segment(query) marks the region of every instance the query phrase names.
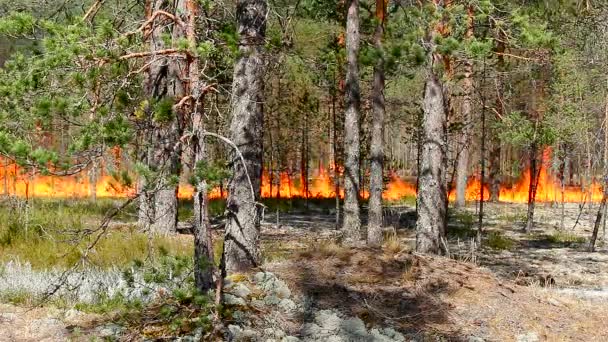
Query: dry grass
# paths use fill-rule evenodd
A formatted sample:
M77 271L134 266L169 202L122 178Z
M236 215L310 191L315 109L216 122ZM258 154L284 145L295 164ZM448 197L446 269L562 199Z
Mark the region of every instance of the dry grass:
M341 245L334 241L330 240L327 240L319 242L313 242L309 244L309 247L297 254L301 257L309 259L321 257L322 258L334 258L338 259L342 261L348 261L351 255L351 248Z
M0 205L0 262L17 261L30 263L34 269L44 269L56 267L67 267L80 260L82 253L97 239L97 233L88 235L84 232L93 230L99 226L102 216L100 209L92 206L68 203L46 201L33 206L13 205ZM192 254L192 238L187 236L152 236L138 231L134 224L127 223L122 225L115 225L105 233L90 252L87 259L90 264L104 268L127 266L137 260L142 261L160 255L188 256Z
M395 232L391 232L391 233L385 235L384 240L383 246L382 247L384 252L392 255L397 254L404 251L405 247L402 243L399 236Z

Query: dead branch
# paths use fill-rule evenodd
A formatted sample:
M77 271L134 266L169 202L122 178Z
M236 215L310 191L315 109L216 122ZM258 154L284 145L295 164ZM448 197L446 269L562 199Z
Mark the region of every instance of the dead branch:
M184 27L185 23L177 16L170 13L162 10L158 10L152 14L148 20L147 20L135 30L126 33L125 36L130 36L144 31L148 26L153 24L156 19L160 16L163 16L171 20L180 26Z
M190 55L190 53L179 49L172 48L170 49L166 49L162 50L152 51L136 52L127 54L119 57L118 59L121 60L126 60L135 58L139 58L152 56L159 55Z
M97 0L87 11L83 17L82 21L86 21L88 20L92 21L101 6L106 1L104 0Z

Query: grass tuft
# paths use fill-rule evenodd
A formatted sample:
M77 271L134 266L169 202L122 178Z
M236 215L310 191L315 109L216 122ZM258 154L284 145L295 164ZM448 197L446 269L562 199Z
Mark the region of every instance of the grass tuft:
M561 231L557 231L554 233L546 236L547 240L551 243L558 244L585 243L586 242L585 238L569 232Z
M388 253L391 254L396 254L402 251L404 248L397 234L393 232L394 233L387 234L384 239L383 250Z

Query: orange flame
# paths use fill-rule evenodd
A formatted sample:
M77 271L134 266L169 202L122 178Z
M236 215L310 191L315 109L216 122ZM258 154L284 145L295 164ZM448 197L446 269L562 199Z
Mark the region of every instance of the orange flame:
M0 160L4 165L0 170L0 193L29 198L30 197L49 197L78 198L91 196L93 188L87 175L57 176L48 176L23 172L14 164L8 163L4 160ZM120 185L113 177L105 175L100 177L94 187L97 197L125 197L135 195L135 189Z
M0 159L0 193L26 197L46 197L85 198L91 196L92 185L86 173L72 176L47 176L22 172L15 164ZM264 171L262 177L261 192L262 198L304 198L335 198L335 184L329 170L336 170L332 165L328 170L320 166L308 185L308 194L304 189L303 180L292 176L287 172L280 172L272 181L269 173ZM601 185L594 181L583 191L580 186L565 186L563 192L559 181L549 173L546 166L550 158L551 149L544 150L538 178L536 201L541 202L561 201L568 202L599 202L603 195ZM527 203L531 173L528 168L517 181L510 185L500 186L499 201L506 202ZM122 186L109 175L101 175L94 187L97 197L128 197L136 194L136 188ZM393 201L410 196L416 196L416 185L401 179L396 173L390 172L390 179L382 196L384 200ZM471 177L468 182L465 195L467 201L479 201L481 192L481 183L478 177ZM192 198L194 190L191 185L181 184L178 190L178 197L184 199ZM209 199L225 198L228 192L218 187L209 192ZM489 200L489 187L484 183L484 200ZM448 192L450 201L455 200L455 189ZM369 198L369 191L362 191L360 195L364 198ZM344 189L339 188L339 197L344 198ZM342 173L341 167L337 172Z

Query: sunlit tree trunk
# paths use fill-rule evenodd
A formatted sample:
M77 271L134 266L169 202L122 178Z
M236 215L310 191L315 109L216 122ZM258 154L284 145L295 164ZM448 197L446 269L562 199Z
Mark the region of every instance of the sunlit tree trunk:
M359 190L360 186L359 181L360 136L359 138L360 95L358 61L357 57L360 43L359 24L359 0L349 0L346 28L346 38L347 66L345 90L345 125L344 130L345 138L344 189L345 193L343 222L342 227L344 243L351 243L360 240L360 225Z
M243 165L237 153L232 153L232 176L229 186L229 193L227 201L227 220L224 247L224 263L227 272L245 271L259 264L259 234L261 214L260 207L256 204L260 196L263 149L263 127L264 59L263 55L264 51L267 8L266 0L238 0L237 5L237 19L239 38L239 52L234 70L232 94L232 119L230 127L231 139L242 153L246 165ZM251 180L254 189L250 188L247 173Z
M382 226L383 222L382 205L383 175L384 149L384 140L385 101L384 92L385 85L384 64L384 57L380 56L376 62L374 69L374 77L372 93L373 123L372 122L371 145L370 150L371 154L370 177L369 218L368 224L367 239L367 245L376 246L382 244ZM374 43L375 47L378 51L382 51L382 40L384 33L384 23L386 15L386 0L376 0L376 18L378 21L374 37Z
M146 123L148 130L145 136L143 161L156 176L147 183L143 178L140 183L140 211L139 215L140 223L145 229L155 233L170 233L176 231L177 223L177 185L170 181L171 177L179 172L179 154L175 149L179 136L179 125L177 117L172 117L166 122L156 122L151 113ZM168 79L169 63L167 59L153 56L150 61L144 84L144 91L150 104L168 97L178 95L178 90L170 88ZM151 51L157 51L165 48L162 35L166 33L164 27L157 18L152 25L149 35ZM150 17L154 12L168 9L162 0L146 2L146 17Z
M420 168L417 202L418 217L416 227L416 251L426 253L441 253L441 240L444 235L446 224L447 200L445 182L445 171L447 167L446 158L446 132L447 116L443 85L437 75L429 68L425 86L423 106L423 123Z
M470 131L472 104L473 84L473 65L471 60L467 58L464 62L464 77L462 81L463 95L461 111L464 126L460 138L460 151L458 155L456 174L456 206L465 206L466 202L466 192L470 150ZM471 5L468 9L468 19L466 35L466 39L470 39L474 36L473 17L473 9Z
M442 83L442 76L438 74L438 69L443 69L445 74L449 76L451 72L449 57L440 55L434 51L433 41L436 35L444 35L448 33L444 22L440 22L426 40L429 47L426 81L424 89L420 160L418 182L416 236L416 252L441 254L442 248L441 244L445 235L447 219L447 196L446 183L447 157L447 133L448 105L447 86ZM439 0L434 0L437 6L439 6ZM447 6L452 3L448 1L443 6Z

